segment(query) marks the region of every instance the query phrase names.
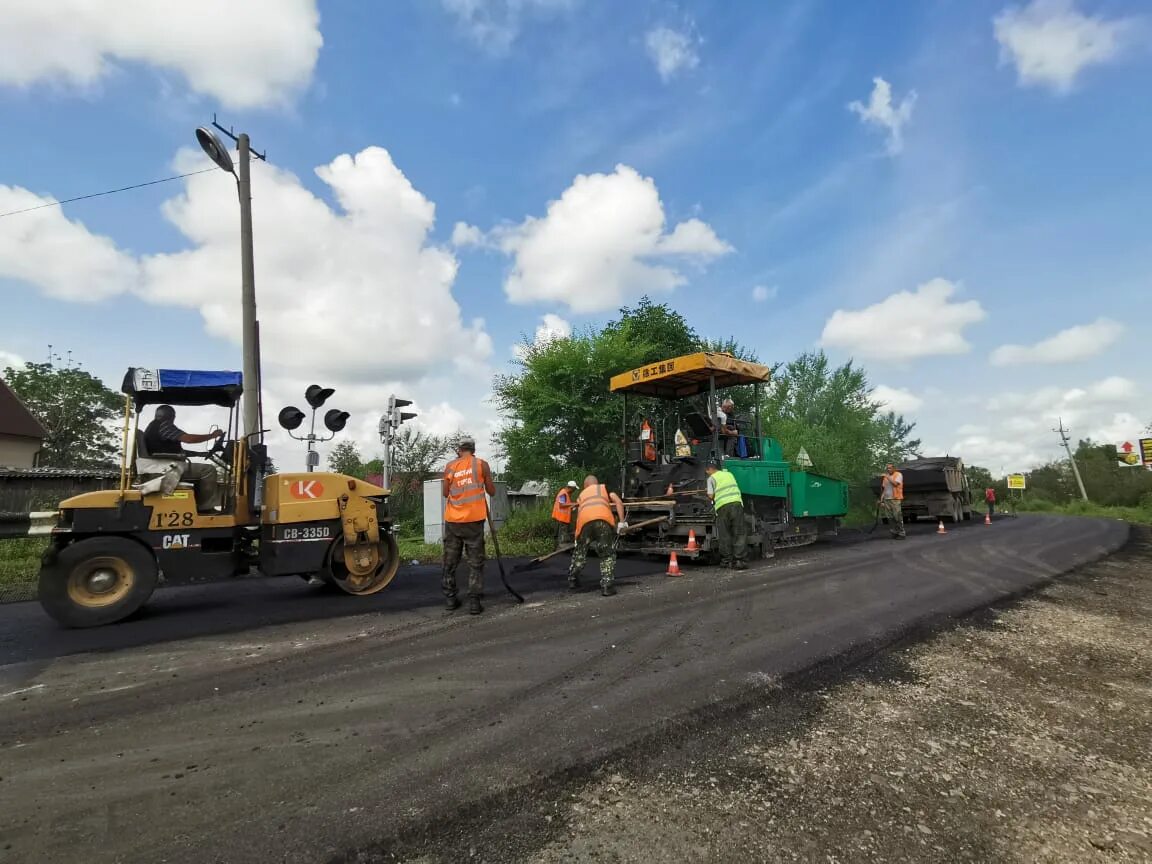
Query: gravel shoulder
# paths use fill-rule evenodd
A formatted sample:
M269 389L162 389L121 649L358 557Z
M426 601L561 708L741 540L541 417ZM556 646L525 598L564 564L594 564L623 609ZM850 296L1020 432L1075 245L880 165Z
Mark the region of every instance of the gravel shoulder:
M976 615L921 644L884 652L845 674L817 673L765 705L734 716L658 752L615 761L532 815L551 827L552 839L519 860L550 864L569 862L981 861L1076 862L1152 861L1152 553L1152 531L1138 528L1124 551L1050 585L1024 600Z

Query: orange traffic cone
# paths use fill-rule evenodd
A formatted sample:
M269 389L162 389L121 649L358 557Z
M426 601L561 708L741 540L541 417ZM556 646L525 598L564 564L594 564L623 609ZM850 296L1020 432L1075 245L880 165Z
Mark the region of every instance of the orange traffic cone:
M942 518L939 522L938 529L936 533L942 535L948 533L945 527Z
M668 569L666 575L669 576L680 576L682 575L679 567L676 553L673 549L670 554Z
M991 525L992 523L990 513L986 512L986 514L984 522L985 525Z
M692 552L698 551L699 548L694 531L690 528L686 550Z

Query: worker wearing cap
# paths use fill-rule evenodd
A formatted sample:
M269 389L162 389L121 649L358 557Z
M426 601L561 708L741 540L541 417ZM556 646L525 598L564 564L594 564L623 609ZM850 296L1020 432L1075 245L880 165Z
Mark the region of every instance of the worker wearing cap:
M890 463L886 465L886 471L882 478L881 505L889 526L893 539L904 539L906 535L902 517L903 483L902 473L896 470L894 465Z
M443 497L447 499L444 515L443 565L442 587L448 611L452 611L460 606L455 575L462 553L466 554L469 567L468 589L470 614L480 614L482 610L480 599L483 592L483 572L485 560L485 525L488 514L487 495L495 495L495 489L489 464L475 455L475 441L469 437L462 437L457 444L457 457L445 467L442 484Z
M561 488L555 499L552 514L552 519L558 523L557 542L557 547L572 544L574 539L573 532L572 518L573 512L576 508L578 485L575 481L569 481L566 486Z
M714 506L719 547L721 558L721 567L743 570L747 570L747 526L741 492L734 476L715 461L711 461L706 465L707 481L707 493Z
M614 586L614 572L617 536L628 528L623 505L619 497L600 484L598 478L589 474L584 481L584 487L578 499L575 540L568 580L568 589L573 590L580 588L579 576L586 562L587 553L590 548L595 551L600 560L601 588L603 596L610 596L616 593Z

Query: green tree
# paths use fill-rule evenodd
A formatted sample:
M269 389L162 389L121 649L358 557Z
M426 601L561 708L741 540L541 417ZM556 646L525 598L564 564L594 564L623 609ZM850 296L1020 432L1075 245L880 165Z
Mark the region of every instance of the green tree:
M333 472L363 479L366 475L365 467L358 446L353 441L342 441L334 446L328 456L328 467Z
M834 369L822 351L805 353L777 370L762 402L762 415L766 434L780 440L786 459L794 460L802 446L813 461L815 471L847 480L860 489L887 462L903 461L919 449L920 441L910 438L915 426L894 412L882 412L872 396L866 373L851 362Z
M423 481L440 475L445 460L452 450L450 437L432 435L412 426L402 426L392 442L392 470L390 478L391 494L389 500L390 511L404 533L417 533L423 524ZM378 458L366 463L365 468L367 474L379 474L383 472L383 461Z
M1114 444L1102 445L1090 440L1081 440L1075 452L1075 456L1089 499L1095 503L1107 506L1139 506L1146 496L1152 494L1152 474L1140 467L1123 466L1119 464Z
M609 379L615 374L653 362L702 350L701 339L679 313L643 298L635 308L621 308L619 317L600 330L589 329L574 333L570 337L526 345L516 374L497 376L494 387L495 400L506 422L498 436L510 483L533 479L555 479L592 471L609 482L617 477L622 460L622 400L608 391ZM651 400L629 399L628 429L638 426L640 417L652 417L658 429L666 413L675 414L676 406Z
M45 467L76 468L110 466L119 463L120 437L117 421L123 416L124 397L105 386L98 378L76 365L57 366L52 363L28 363L21 370L9 367L4 370L4 379L29 410L45 428L48 434L41 451L40 464Z

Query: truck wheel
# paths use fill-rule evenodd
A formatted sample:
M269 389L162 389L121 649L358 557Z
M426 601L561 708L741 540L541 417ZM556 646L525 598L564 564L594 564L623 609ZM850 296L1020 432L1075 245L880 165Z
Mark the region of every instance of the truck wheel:
M136 611L149 599L158 582L158 567L152 554L137 542L121 537L100 537L82 540L64 548L59 554L55 563L42 569L39 576L38 595L41 605L50 616L67 627L79 628L99 626L122 620Z
M379 544L381 561L374 571L364 576L357 576L349 572L344 562L344 545L343 538L339 537L333 542L330 552L330 564L326 578L346 593L358 596L368 596L383 590L393 579L398 569L399 563L398 547L393 536L389 533L382 536Z

